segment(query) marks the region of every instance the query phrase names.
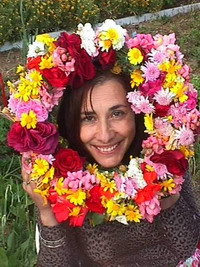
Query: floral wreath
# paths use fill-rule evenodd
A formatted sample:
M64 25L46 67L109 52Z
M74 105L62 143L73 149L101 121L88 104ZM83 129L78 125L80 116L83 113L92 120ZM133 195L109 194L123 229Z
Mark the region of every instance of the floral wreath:
M188 158L194 155L193 145L199 132L200 120L200 112L196 109L197 101L197 92L190 82L189 67L183 64L183 55L175 41L175 34L164 35L134 34L131 38L124 29L108 18L95 32L89 23L83 25L79 23L77 33L69 34L63 31L56 40L47 34L38 35L35 40L29 47L26 66L16 68L20 78L14 83L8 82L10 93L9 103L6 111L14 121L7 136L8 145L22 154L22 166L36 184L35 192L41 194L45 202L49 201L58 223L68 220L71 226L81 226L87 217L93 225L108 221L118 221L125 224L132 222L139 222L144 219L152 222L155 216L161 212L160 199L175 194L180 191L188 165ZM148 138L143 141L141 155L138 159L131 157L128 166L123 165L110 170L103 170L96 164L87 163L79 156L77 152L65 147L54 124L47 120L54 106L58 105L66 87L70 86L75 90L85 82L94 78L96 71L94 62L98 62L102 70L108 69L117 74L123 72L130 74L132 91L127 94L127 98L134 113L144 113L144 122Z

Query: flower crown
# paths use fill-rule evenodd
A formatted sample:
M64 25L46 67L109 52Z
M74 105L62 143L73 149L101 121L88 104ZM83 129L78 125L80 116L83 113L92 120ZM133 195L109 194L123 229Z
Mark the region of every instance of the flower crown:
M136 222L146 218L150 223L161 210L159 199L179 192L188 166L188 158L193 156L193 145L200 126L200 112L196 109L197 99L197 92L190 82L189 67L183 64L183 55L175 41L175 34L164 35L136 34L130 38L125 29L118 25L112 20L106 20L95 32L89 24L79 24L77 32L72 34L64 32L56 39L47 34L38 35L33 43L29 47L26 66L16 68L20 78L14 83L9 82L10 95L8 110L14 121L7 136L8 144L22 154L22 164L25 169L37 186L35 191L43 196L45 201L49 200L58 222L69 220L70 225L81 226L87 215L95 225L105 220L110 221L116 220L123 223ZM55 125L48 121L49 115L55 105L58 105L65 89L69 85L74 90L95 77L97 64L102 70L110 69L114 73L124 72L130 74L131 86L133 90L126 95L134 113L144 113L144 123L149 137L141 143L143 148L140 158L131 158L128 166L121 166L108 171L103 170L96 164L92 165L83 161L77 152L67 148L60 142L58 150L59 136Z

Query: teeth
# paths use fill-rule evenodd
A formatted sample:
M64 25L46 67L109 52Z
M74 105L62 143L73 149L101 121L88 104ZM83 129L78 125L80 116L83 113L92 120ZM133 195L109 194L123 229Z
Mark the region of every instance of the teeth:
M110 152L116 148L118 144L113 145L115 146L104 148L106 147L102 148L103 147L98 147L96 148L102 152Z

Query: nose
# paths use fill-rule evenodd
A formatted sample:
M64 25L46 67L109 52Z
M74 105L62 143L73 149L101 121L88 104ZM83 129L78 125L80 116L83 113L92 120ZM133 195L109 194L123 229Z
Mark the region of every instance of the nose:
M107 144L114 138L115 132L111 124L108 119L104 119L100 121L99 121L97 125L96 137L98 141L99 141L104 144Z

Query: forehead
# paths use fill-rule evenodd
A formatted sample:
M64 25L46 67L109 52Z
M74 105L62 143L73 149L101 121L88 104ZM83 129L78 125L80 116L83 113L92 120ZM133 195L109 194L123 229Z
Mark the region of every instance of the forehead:
M126 94L127 93L125 89L120 82L119 82L115 80L109 80L101 84L95 85L93 89L89 91L84 102L82 106L82 109L88 109L105 108L109 108L113 106L122 104L123 105L128 105Z

